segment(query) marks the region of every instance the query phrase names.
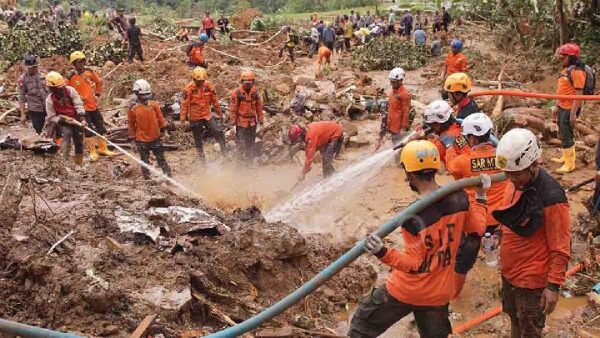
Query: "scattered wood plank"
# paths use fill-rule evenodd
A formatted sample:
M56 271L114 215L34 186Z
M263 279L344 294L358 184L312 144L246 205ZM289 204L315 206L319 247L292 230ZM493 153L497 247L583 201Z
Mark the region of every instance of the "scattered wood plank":
M8 110L1 115L0 116L0 124L2 124L6 122L6 117L11 114L15 112L17 112L17 108L12 108Z
M214 315L216 319L231 326L237 325L238 324L234 321L227 315L211 302L207 300L204 296L195 292L191 292L192 298L196 300L207 307L208 307L210 313Z
M157 316L158 315L155 314L151 315L147 315L136 329L129 337L130 338L140 338L144 337L145 334L149 327L153 322Z
M10 173L7 177L5 184L0 195L0 219L2 219L2 223L0 226L0 231L6 231L10 232L11 229L18 216L19 208L22 198L22 186L21 181L17 173Z

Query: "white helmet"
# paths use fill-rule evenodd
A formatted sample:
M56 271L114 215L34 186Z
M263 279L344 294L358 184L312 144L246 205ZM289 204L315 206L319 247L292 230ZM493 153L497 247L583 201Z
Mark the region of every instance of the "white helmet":
M529 129L515 128L504 134L497 147L496 154L496 164L498 168L508 172L525 170L541 157L542 151L537 138Z
M447 102L443 100L436 100L428 105L425 109L424 117L427 124L432 123L443 123L447 122L450 118L453 112L453 110Z
M475 113L468 116L463 120L462 125L462 134L467 135L482 136L488 133L494 126L491 120L486 114L482 113Z
M147 95L152 93L152 91L150 85L147 81L143 79L136 80L133 86L133 91L138 93L141 95Z
M403 80L405 76L405 72L402 68L398 67L391 70L391 71L389 74L389 80Z

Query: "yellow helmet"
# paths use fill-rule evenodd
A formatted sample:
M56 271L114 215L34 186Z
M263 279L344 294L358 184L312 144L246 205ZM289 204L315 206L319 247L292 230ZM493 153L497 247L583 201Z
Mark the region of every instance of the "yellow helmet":
M62 75L57 72L53 71L51 71L45 76L46 82L46 86L49 87L64 87L66 84L66 82Z
M402 150L400 160L407 172L415 172L428 169L440 170L440 157L438 149L432 142L425 140L410 141Z
M197 67L193 69L193 71L192 76L194 80L198 80L205 81L208 79L208 74L206 69L201 67Z
M469 92L472 88L472 82L468 75L464 73L455 73L449 76L448 76L445 82L444 89L449 92L461 92L465 93Z
M83 59L87 58L86 57L84 53L80 51L76 51L72 53L71 52L70 59L70 63L74 63L76 61Z

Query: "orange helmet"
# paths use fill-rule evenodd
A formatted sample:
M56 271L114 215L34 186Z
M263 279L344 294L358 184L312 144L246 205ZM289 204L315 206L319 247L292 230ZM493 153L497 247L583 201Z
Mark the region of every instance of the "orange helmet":
M242 71L241 76L241 81L253 81L255 80L255 76L254 72L250 70L245 70L247 71Z

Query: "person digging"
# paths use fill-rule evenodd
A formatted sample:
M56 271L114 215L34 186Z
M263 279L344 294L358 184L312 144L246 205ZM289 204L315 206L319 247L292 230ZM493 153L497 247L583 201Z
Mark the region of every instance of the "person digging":
M331 121L312 122L305 128L299 125L292 125L289 130L288 137L291 144L295 144L299 142L303 142L305 151L305 163L301 173L298 179L298 183L304 180L306 175L312 168L315 152L320 151L322 158L322 169L324 178L330 177L335 171L333 165L333 161L340 153L344 141L343 128L339 123Z

